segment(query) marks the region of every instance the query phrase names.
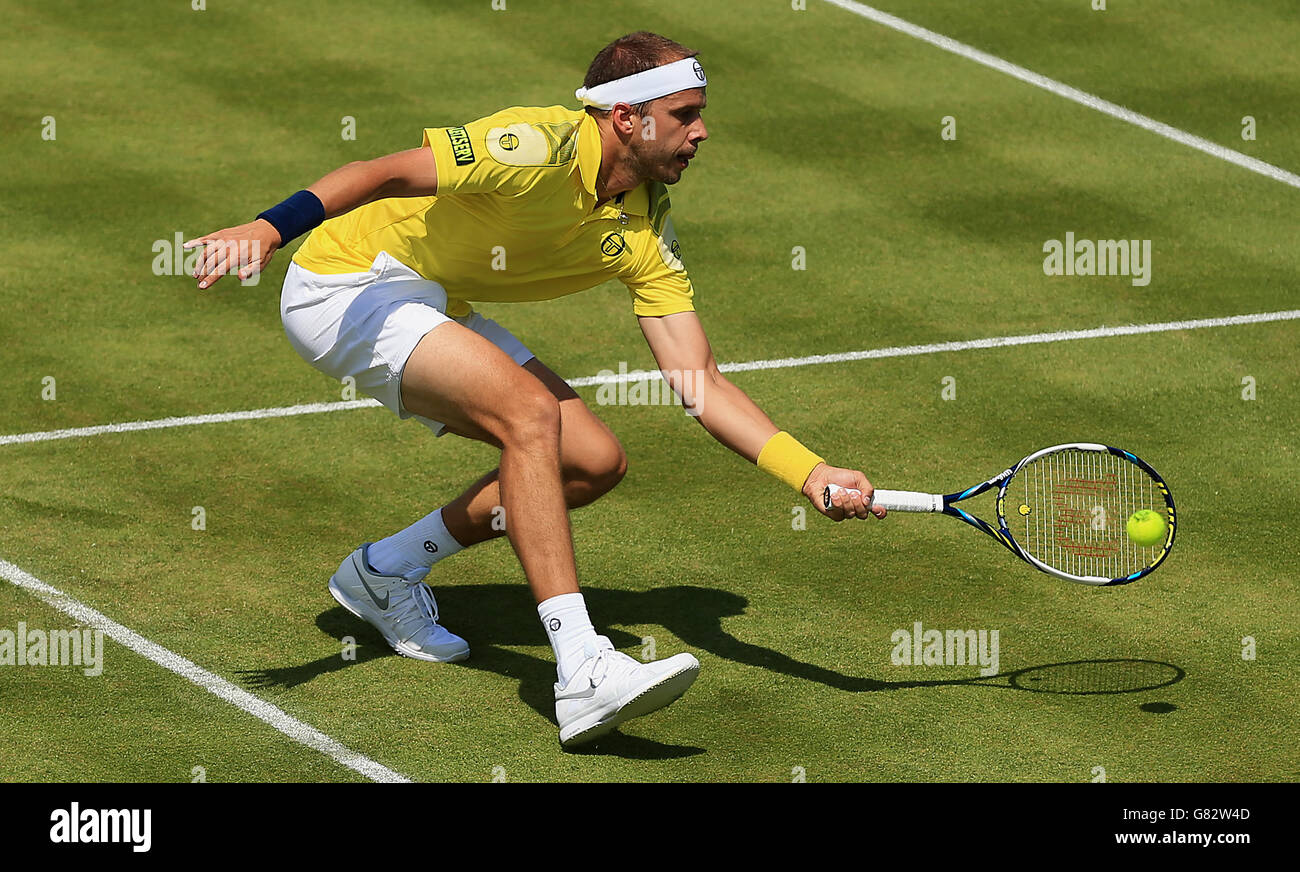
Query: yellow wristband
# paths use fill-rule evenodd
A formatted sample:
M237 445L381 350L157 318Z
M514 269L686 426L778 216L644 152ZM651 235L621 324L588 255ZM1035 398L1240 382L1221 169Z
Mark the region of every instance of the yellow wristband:
M761 450L757 459L757 464L759 468L784 482L800 492L810 473L819 464L825 460L808 449L786 431L779 431L767 441Z

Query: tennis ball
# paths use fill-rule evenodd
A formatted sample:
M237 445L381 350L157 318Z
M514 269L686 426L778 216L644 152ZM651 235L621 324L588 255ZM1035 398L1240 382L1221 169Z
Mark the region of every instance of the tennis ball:
M1152 510L1140 510L1131 515L1128 519L1126 527L1128 536L1134 543L1143 546L1153 546L1162 542L1166 536L1166 523L1162 514Z

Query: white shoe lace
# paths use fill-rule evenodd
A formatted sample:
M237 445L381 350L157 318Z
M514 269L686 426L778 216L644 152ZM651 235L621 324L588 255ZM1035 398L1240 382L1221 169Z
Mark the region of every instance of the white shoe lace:
M595 640L587 642L585 653L594 658L590 680L593 687L598 686L607 674L610 667L611 656L618 653L607 637L597 636Z
M421 612L433 623L437 623L439 616L436 601L427 585L420 581L412 583L413 595Z
M435 599L425 583L416 581L407 585L407 594L392 605L394 623L400 626L406 626L413 618L418 625L422 625L432 630L438 619L438 611Z

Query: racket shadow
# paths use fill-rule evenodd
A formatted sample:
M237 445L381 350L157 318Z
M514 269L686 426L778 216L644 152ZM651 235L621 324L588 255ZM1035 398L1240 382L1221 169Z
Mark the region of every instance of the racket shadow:
M1187 673L1176 665L1160 661L1130 658L1080 660L1032 666L990 676L979 676L967 679L881 682L873 690L883 691L948 686L973 685L1061 695L1105 695L1142 692L1168 687L1181 681Z

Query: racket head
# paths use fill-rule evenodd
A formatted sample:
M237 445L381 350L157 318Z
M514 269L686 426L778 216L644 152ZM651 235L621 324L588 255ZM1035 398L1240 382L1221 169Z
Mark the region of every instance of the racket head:
M1176 536L1176 508L1168 486L1154 468L1130 452L1100 443L1059 444L1036 452L1022 459L999 485L997 508L999 525L1016 546L1020 556L1044 572L1069 581L1096 586L1129 584L1153 572L1167 557ZM1163 541L1146 547L1128 538L1127 519L1142 508L1158 511L1164 518L1167 530Z

